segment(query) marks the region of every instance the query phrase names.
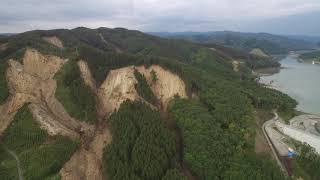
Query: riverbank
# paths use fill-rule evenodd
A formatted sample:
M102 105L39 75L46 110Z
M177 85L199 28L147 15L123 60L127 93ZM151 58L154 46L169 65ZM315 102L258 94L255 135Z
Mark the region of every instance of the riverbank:
M300 58L299 57L298 62L303 63L316 65L320 65L320 60L318 59L304 59Z
M298 62L298 58L295 54L291 54L280 61L282 67L278 73L269 75L259 74L257 81L266 87L278 90L288 95L297 100L298 104L296 110L307 113L320 115L320 95L319 97L320 87L319 81L320 73L320 65L315 65L303 63Z

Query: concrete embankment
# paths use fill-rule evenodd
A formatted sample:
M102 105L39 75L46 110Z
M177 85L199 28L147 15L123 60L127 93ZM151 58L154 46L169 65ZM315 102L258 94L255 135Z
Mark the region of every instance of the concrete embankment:
M278 130L284 134L292 138L301 142L304 142L310 145L311 147L315 148L316 152L320 153L320 137L318 136L307 132L293 127L285 124L278 121L276 121L275 124L276 125Z

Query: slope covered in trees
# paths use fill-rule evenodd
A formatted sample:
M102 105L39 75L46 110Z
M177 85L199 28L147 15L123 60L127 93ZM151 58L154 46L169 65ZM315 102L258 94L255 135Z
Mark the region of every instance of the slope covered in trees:
M184 179L180 172L181 168L176 147L175 137L164 122L169 121L181 129L183 153L182 158L190 168L192 175L200 179L234 179L238 177L253 179L282 179L281 174L272 161L253 152L255 132L254 128L253 111L257 108L268 110L277 109L281 112L290 114L296 105L295 101L283 93L262 87L254 81L255 77L251 75L247 63L239 72L235 72L232 67L233 54L228 51L218 52L201 45L179 40L168 40L125 29L115 29L101 28L97 29L77 28L72 30L33 31L0 39L4 42L8 42L8 48L0 53L1 72L0 81L0 103L6 100L8 92L4 76L7 59L11 58L20 59L26 47L34 48L45 54L52 54L69 60L56 75L57 85L56 97L63 105L70 115L77 119L87 121L100 128L106 121L111 130L112 142L105 149L103 162L106 176L110 179ZM105 120L99 121L96 117L96 97L84 83L80 75L77 63L78 59L85 61L88 65L94 80L99 85L105 80L110 70L133 65L157 65L178 75L184 81L189 98L185 99L175 98L169 108L169 118L166 110L159 112L140 102L131 102L127 101L121 105L120 109ZM142 74L135 73L135 77L138 81L136 88L141 97L153 104L156 99ZM49 36L54 36L60 39L63 44L63 48L55 46L42 39ZM73 151L74 143L67 141L70 145L59 149L67 155ZM50 143L48 150L55 151L59 144L53 148ZM56 162L50 159L48 164ZM42 138L38 144L43 144ZM27 143L28 139L22 142Z
M178 127L181 129L184 142L184 161L190 166L192 173L202 179L227 179L231 180L246 179L261 179L280 180L285 178L280 170L274 162L266 155L258 155L253 152L253 145L252 126L253 122L249 122L242 118L252 118L248 115L237 113L238 119L234 122L229 122L229 124L225 124L226 122L221 122L221 117L217 116L218 113L226 113L224 112L209 112L205 107L198 103L189 100L175 99L170 109L170 113L177 122Z
M114 113L109 119L113 136L112 143L106 147L104 158L106 165L106 173L110 180L131 179L152 179L156 180L165 179L172 176L178 179L183 179L182 176L179 178L171 172L167 175L167 171L171 171L176 166L174 157L176 153L174 136L166 127L158 112L153 111L150 107L140 102L131 102L127 101L122 104L118 112Z
M8 151L15 153L20 161L23 179L30 179L39 180L58 175L59 171L67 160L68 160L76 149L78 143L71 140L65 137L57 136L50 137L45 130L40 129L39 124L33 119L32 115L29 111L27 105L24 105L19 111L14 118L14 120L5 132L1 138L0 153L0 175L1 179L9 180L10 179L18 179L17 168L16 161Z

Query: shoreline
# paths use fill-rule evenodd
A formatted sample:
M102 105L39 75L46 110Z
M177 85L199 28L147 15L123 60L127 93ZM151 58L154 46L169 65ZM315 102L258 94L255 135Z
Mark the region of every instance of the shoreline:
M252 72L253 75L257 76L257 80L256 78L257 83L258 83L264 87L275 90L279 91L286 94L297 101L299 104L298 100L286 93L281 87L282 86L276 85L274 82L276 81L272 80L268 81L264 81L260 78L262 77L271 76L275 74L280 73L280 71L288 68L280 66L282 67L279 67L265 68L253 71ZM298 113L294 117L302 115L310 115L319 116L320 118L320 111L319 113L315 113L307 112L303 110L299 109L297 109L297 106L294 110ZM303 63L299 61L298 57L295 59L301 63ZM292 55L291 54L287 55L292 57ZM320 61L319 64L320 66Z
M317 59L306 59L299 58L296 60L300 63L309 64L317 65L320 65L320 61Z
M285 67L281 67L281 66L279 67L275 67L263 68L252 70L252 74L259 77L266 76L270 76L278 73L283 69L285 69Z

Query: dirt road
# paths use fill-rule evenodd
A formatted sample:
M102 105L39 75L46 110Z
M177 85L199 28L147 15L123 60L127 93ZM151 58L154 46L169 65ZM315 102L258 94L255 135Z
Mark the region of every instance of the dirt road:
M281 143L281 139L282 137L280 133L279 133L273 128L274 126L275 121L279 120L279 117L276 111L273 112L275 116L270 120L265 122L262 127L263 132L265 137L266 138L269 145L272 150L273 155L282 171L288 174L288 172L281 160L282 158L282 157L287 150L287 148L284 143ZM278 150L281 149L280 151Z
M15 159L18 173L19 180L23 180L22 169L21 171L20 161L18 157L15 153L16 152L14 152L9 149L3 144L1 142L1 144L8 153Z

